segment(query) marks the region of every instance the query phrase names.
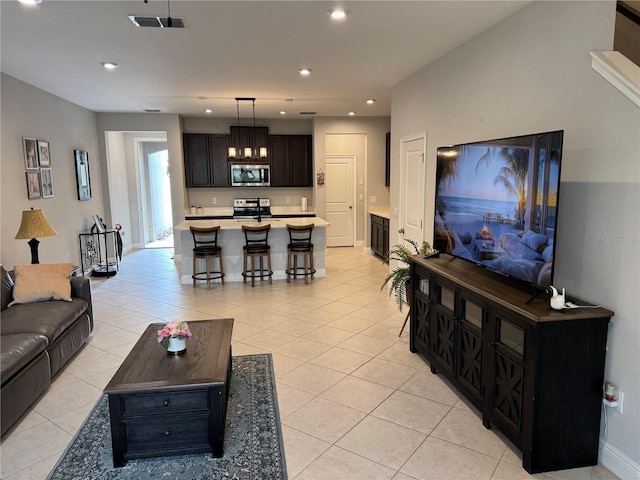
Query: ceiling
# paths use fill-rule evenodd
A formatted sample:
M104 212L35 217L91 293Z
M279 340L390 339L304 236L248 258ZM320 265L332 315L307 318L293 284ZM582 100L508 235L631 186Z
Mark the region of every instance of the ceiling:
M525 1L326 1L194 1L180 0L94 1L44 0L37 6L26 6L14 0L1 0L0 5L0 63L2 72L93 111L100 112L141 112L147 109L190 116L206 116L205 108L211 108L214 117L237 117L235 97L255 97L257 118L275 118L283 109L289 118L300 118L300 112L316 112L316 116L346 116L350 110L360 116L388 116L391 112L391 88L398 82L526 5ZM183 17L188 25L184 29L136 28L127 15L168 16L168 6L172 17ZM326 11L340 4L350 11L343 21L331 20ZM251 117L251 103L240 102L240 116ZM117 62L119 68L105 72L100 63L105 61ZM300 67L312 68L311 76L301 77L297 72ZM364 103L369 97L377 100L372 106Z

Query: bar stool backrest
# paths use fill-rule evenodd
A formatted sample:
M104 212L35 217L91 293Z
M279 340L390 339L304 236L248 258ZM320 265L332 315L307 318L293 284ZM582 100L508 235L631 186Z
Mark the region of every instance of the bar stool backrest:
M270 223L262 226L252 226L242 225L242 230L245 236L246 246L249 247L268 246L268 237L271 226Z
M299 246L312 246L311 242L312 232L314 227L314 223L306 225L292 225L288 224L286 225L289 233L290 241L290 245Z
M211 227L195 227L191 226L190 230L193 237L194 245L194 252L197 254L210 252L218 250L217 241L218 235L220 228L219 226Z

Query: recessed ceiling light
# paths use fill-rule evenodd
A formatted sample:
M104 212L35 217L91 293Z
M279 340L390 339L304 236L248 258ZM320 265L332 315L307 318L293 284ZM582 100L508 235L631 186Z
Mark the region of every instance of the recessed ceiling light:
M371 105L375 103L375 99L367 99L366 102L367 104Z
M207 108L206 110L205 108L205 113L209 114L212 113L213 110L209 108Z
M19 2L25 5L29 5L31 6L39 4L43 1L41 0L19 0Z
M198 96L195 98L202 100L204 100L208 98L205 96Z
M292 102L295 100L292 98L286 98L285 101L288 102Z
M101 65L107 70L113 70L117 68L118 68L119 65L117 63L111 62L102 62Z
M287 112L283 110L279 112L281 116L282 115L286 115L287 113Z
M302 76L306 76L310 75L311 71L311 69L307 68L301 68L297 70Z
M356 115L356 112L355 111L352 111L348 112L349 117L350 116L352 116Z
M341 8L335 8L327 11L327 14L333 19L343 19L349 14L349 10L348 10Z

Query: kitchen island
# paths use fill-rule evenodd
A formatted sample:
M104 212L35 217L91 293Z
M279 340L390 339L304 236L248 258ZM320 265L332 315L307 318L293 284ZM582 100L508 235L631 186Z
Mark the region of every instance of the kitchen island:
M208 227L219 226L218 245L222 247L222 252L226 282L242 281L243 263L243 247L245 240L242 230L242 225L256 226L270 224L269 243L271 247L271 255L273 275L273 279L285 279L286 275L288 234L287 225L303 225L314 224L312 239L314 246L314 265L316 270L315 277L322 277L326 276L325 262L326 240L326 227L330 224L322 218L286 217L288 218L268 218L258 222L254 220L219 219L186 220L175 226L175 230L179 233L181 240L181 284L192 284L192 252L194 245L192 236L188 227Z

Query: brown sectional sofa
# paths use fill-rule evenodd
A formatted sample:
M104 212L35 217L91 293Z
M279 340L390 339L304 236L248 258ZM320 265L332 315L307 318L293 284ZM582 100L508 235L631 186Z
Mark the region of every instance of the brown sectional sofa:
M0 373L1 383L0 392L1 436L5 434L49 385L52 379L62 368L81 348L93 330L93 317L90 280L85 277L70 277L71 301L51 300L19 304L8 306L13 298L13 277L0 265L2 296L0 318Z

